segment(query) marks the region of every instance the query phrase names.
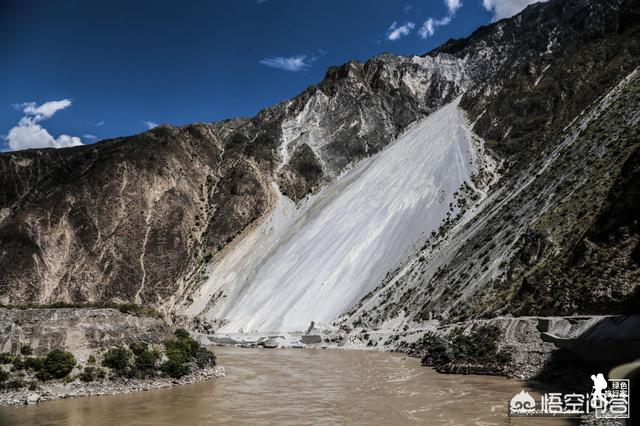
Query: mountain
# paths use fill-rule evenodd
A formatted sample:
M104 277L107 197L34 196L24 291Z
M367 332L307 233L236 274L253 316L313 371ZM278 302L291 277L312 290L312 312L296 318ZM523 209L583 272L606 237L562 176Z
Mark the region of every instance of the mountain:
M422 56L379 55L364 63L353 61L328 70L324 80L294 98L260 112L256 117L178 127L162 126L141 134L74 148L24 151L0 154L0 271L0 301L4 304L67 302L131 302L154 306L178 319L196 319L211 329L228 332L304 330L313 321L395 331L419 325L433 317L448 321L499 315L622 313L637 312L640 304L640 236L638 228L638 121L640 117L640 6L637 0L554 0L529 6L522 13L478 29L466 39L453 40Z
M296 98L266 110L251 120L236 120L176 128L165 125L140 135L67 150L31 150L0 155L1 195L0 265L7 273L0 277L0 291L5 302L69 300L84 301L134 301L157 305L176 298L198 285L206 265L217 260L222 249L251 225L270 211L277 191L297 202L357 161L381 150L411 123L453 99L461 89L460 68L456 61L441 63L418 58L422 66L410 59L387 56L363 64L351 63L328 71L326 80ZM413 87L399 85L402 78L415 82ZM450 92L435 100L429 92ZM273 181L278 182L279 191L272 190ZM424 90L414 90L421 83Z

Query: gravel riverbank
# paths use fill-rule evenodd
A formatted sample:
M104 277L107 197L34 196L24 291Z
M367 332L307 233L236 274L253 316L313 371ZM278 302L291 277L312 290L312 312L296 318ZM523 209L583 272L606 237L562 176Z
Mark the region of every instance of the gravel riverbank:
M30 405L45 401L78 397L108 395L124 394L196 383L225 376L225 371L223 367L213 367L200 369L178 379L167 378L147 379L125 379L98 381L85 383L78 380L70 383L48 383L40 386L35 390L22 389L14 391L0 392L0 406L21 405Z

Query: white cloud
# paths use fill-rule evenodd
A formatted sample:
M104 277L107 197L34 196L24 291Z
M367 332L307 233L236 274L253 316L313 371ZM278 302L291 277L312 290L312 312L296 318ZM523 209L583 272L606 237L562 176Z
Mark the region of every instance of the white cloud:
M71 101L68 99L64 99L59 101L49 101L39 106L38 106L33 102L24 103L20 105L20 109L22 109L25 114L32 116L36 122L42 121L51 117L58 111L66 108L71 105Z
M45 129L38 124L33 124L23 125L21 124L11 129L6 137L10 150L19 150L35 148L62 148L82 145L80 138L66 135L61 135L56 139Z
M71 101L67 99L58 101L50 101L38 106L33 102L24 103L17 106L25 114L19 121L17 126L13 127L5 137L10 150L20 150L34 148L61 148L82 145L82 140L78 137L61 134L56 139L44 128L39 123L42 121L51 118L56 112L71 106Z
M423 24L418 31L419 36L424 39L428 37L433 35L435 32L435 27L433 18L428 18Z
M158 123L151 121L142 121L143 124L147 126L149 130L154 128L157 127L158 127Z
M401 37L409 35L414 28L415 28L415 24L412 22L408 22L403 25L399 26L395 20L390 27L387 33L387 39L393 41L400 39Z
M418 35L423 39L434 35L437 27L446 26L451 22L457 11L462 6L462 2L459 0L443 0L447 8L447 15L442 18L438 19L430 18L423 22L422 26L418 30Z
M451 16L446 16L440 19L428 18L423 24L418 31L419 36L424 39L433 35L437 27L442 26L448 25L451 21Z
M534 3L548 1L546 0L482 0L482 4L485 9L493 13L493 20L495 21L513 16L521 11L527 6Z
M86 139L95 140L97 139L97 136L92 134L84 134L82 137Z
M461 1L459 0L445 0L446 5L449 13L449 15L453 15L462 5Z
M281 69L289 71L296 72L306 69L310 67L312 62L316 59L315 57L309 58L305 55L300 55L292 57L277 57L267 58L260 61L261 64L274 68Z
M104 125L105 124L104 120L102 120L98 122L95 125L98 127L100 127Z

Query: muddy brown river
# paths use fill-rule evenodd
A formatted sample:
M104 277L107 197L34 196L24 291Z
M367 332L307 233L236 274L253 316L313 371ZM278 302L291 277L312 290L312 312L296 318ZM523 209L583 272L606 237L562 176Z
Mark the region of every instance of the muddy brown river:
M392 353L343 350L261 349L219 348L214 348L220 364L226 368L227 377L203 383L126 395L80 398L47 402L34 406L0 408L0 425L15 425L109 425L209 425L220 424L331 425L338 424L395 425L410 424L451 425L526 424L539 425L564 424L558 419L534 419L509 421L506 414L508 400L524 387L520 381L486 376L442 375L420 365L419 360Z

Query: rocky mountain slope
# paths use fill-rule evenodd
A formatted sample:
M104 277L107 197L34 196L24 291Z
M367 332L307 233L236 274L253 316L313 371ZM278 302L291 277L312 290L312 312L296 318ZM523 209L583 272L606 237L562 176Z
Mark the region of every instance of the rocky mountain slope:
M178 316L197 318L207 329L276 331L299 328L313 320L331 322L365 329L380 328L400 332L436 317L446 321L509 314L631 313L638 310L640 254L637 207L640 94L640 7L637 0L555 0L530 6L520 14L477 30L469 38L451 41L422 57L378 56L365 63L353 62L328 70L324 80L293 99L262 111L255 118L181 127L162 126L142 134L64 150L34 150L0 154L0 303L105 301L146 303Z
M352 63L328 71L326 79L294 99L261 112L256 118L209 124L196 124L180 128L165 126L134 136L66 150L34 150L0 154L0 270L0 299L3 303L66 301L128 301L159 305L186 295L201 283L205 266L220 259L219 252L258 219L270 211L279 192L297 202L355 162L381 150L414 120L430 113L462 92L465 80L458 61L386 56L373 59L366 64ZM274 191L271 182L277 182L278 190Z
M503 177L477 215L465 226L445 226L361 305L343 319L348 323L374 327L423 321L433 317L452 321L503 314L528 315L632 313L638 311L638 263L633 254L639 240L636 226L637 214L627 214L620 207L627 206L635 189L622 183L632 182L638 142L639 96L637 4L602 2L553 2L532 6L514 18L477 31L467 40L449 43L434 53L444 50L463 57L488 48L513 25L526 22L547 29L548 43L536 40L537 30L531 29L531 42L540 51L527 53L518 61L505 61L505 68L495 70L494 79L466 92L461 102L475 122L473 129L486 139L487 145L504 162ZM571 31L554 30L559 25ZM545 16L553 10L553 21ZM618 16L611 11L621 6ZM601 228L611 220L610 229Z
M187 309L189 316L200 315L209 320L223 319L220 331L231 332L255 330L266 332L305 330L312 321L327 324L363 297L427 234L437 229L441 221L452 213L458 213L457 204L469 198L480 201L483 185L474 186L472 175L491 173L493 163L486 161L481 141L473 137L455 100L413 126L394 143L372 158L361 162L331 185L307 199L296 208L290 200L280 197L268 218L250 230L242 241L230 244L225 250L225 259L210 269L208 281L193 296L194 303ZM457 193L462 187L467 192Z

